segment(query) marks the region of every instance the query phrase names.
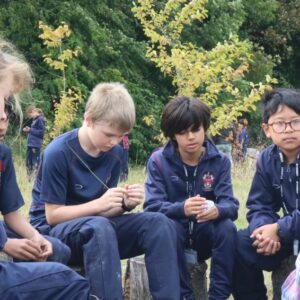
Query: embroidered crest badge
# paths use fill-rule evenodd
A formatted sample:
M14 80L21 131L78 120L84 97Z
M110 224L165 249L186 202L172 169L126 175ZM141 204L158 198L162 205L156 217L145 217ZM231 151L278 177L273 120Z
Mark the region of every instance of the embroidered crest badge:
M208 171L206 172L205 172L202 178L203 180L203 189L206 191L210 191L214 188L212 188L214 181L215 178L214 177L212 173L213 172Z

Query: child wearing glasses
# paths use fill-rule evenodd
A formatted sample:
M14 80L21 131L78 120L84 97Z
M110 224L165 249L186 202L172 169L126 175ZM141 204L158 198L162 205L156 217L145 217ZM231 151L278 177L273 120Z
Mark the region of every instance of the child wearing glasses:
M135 108L133 100L125 87L119 83L101 83L94 88L87 102L82 126L56 138L47 146L42 156L40 166L33 190L33 197L30 212L31 223L38 228L46 228L49 223L49 235L60 239L72 249L71 263L84 265L85 273L90 283L92 292L100 299L123 299L121 265L119 260L145 254L145 261L148 274L150 291L154 299L180 299L179 274L177 263L177 246L176 233L172 221L162 214L156 213L124 213L132 210L144 200L144 187L140 184L132 184L125 187L117 186L121 171L123 151L119 144L124 135L131 131L135 122Z
M252 299L262 300L268 298L262 270L271 271L279 267L282 260L293 253L297 255L299 251L300 227L299 202L299 190L300 178L299 174L300 154L300 91L280 88L270 91L263 97L263 120L262 127L266 136L274 143L263 151L257 161L256 171L249 194L247 202L249 227L238 232L238 252L235 271L234 292L235 299L241 300Z
M231 181L231 164L227 155L220 153L212 142L207 138L206 134L210 124L210 109L198 99L179 96L168 103L164 109L161 121L161 129L165 136L169 139L166 145L152 154L147 164L146 197L144 206L146 211L161 212L173 220L176 225L177 236L181 247L178 253L181 276L181 289L185 299L194 299L189 286L189 280L184 259L189 264L194 264L198 261L204 261L211 257L211 266L209 294L209 299L228 299L232 291L232 280L235 252L237 231L233 222L236 218L239 205L238 201L234 198Z

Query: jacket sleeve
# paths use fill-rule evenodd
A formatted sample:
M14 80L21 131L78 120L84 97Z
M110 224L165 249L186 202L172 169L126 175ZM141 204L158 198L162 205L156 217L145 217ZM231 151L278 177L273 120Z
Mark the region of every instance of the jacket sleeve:
M256 171L253 180L249 194L247 202L247 207L249 210L247 214L247 219L249 223L250 231L251 233L257 228L264 225L274 223L278 221L279 217L278 213L281 207L280 203L277 201L272 192L272 184L264 171L264 167L262 163L261 157L259 157L257 161Z
M32 134L32 135L42 139L44 135L45 131L45 123L44 119L40 118L39 118L37 123L35 127L31 127L30 130L30 134Z
M154 158L154 153L150 158L147 165L147 177L145 185L145 200L144 207L145 211L161 212L167 216L175 219L179 219L186 218L184 211L184 202L173 202L169 201L169 200L166 188L166 184L163 177L160 166L158 166Z
M214 191L216 198L216 206L219 211L219 218L229 218L233 220L237 219L238 213L239 203L237 199L233 196L233 192L231 178L231 164L228 158L225 155L222 159L222 165L219 176L220 180L217 181Z
M7 240L7 237L5 229L2 222L0 222L0 250L3 250L5 244Z
M285 216L278 220L278 222L280 229L280 240L284 242L290 242L295 239L296 239L300 240L300 214L299 210L294 210L292 214L290 215Z

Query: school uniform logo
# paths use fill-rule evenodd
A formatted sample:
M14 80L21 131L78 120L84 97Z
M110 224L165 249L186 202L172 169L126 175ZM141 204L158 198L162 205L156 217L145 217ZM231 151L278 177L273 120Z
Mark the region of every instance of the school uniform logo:
M206 171L208 172L205 172L202 178L203 180L203 189L206 191L211 191L213 190L212 186L213 188L214 181L215 179L212 172L210 171Z

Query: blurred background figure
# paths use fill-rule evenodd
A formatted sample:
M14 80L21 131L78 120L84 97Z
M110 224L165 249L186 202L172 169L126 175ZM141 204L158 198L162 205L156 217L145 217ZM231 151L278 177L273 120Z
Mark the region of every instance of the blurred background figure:
M232 143L234 142L235 136L234 128L233 124L230 124L228 128L221 129L219 134L213 137L213 140L216 146L219 151L227 156L230 160L231 164L233 163L232 154Z
M122 146L123 151L122 162L120 178L120 182L124 182L127 181L129 172L128 164L129 150L129 138L127 133L126 135L124 135L120 143L121 148Z
M236 128L236 132L233 144L232 154L234 162L235 162L239 163L244 161L246 157L247 153L247 149L249 142L248 134L247 130L248 122L246 119L242 119L238 121Z
M26 162L27 174L29 181L34 176L39 165L40 159L40 154L44 135L45 131L45 121L42 110L32 105L27 108L26 113L27 117L31 120L31 126L26 126L22 129L24 133L28 134L27 141Z

